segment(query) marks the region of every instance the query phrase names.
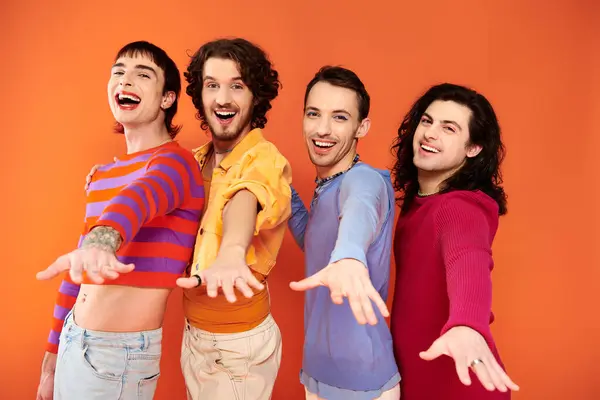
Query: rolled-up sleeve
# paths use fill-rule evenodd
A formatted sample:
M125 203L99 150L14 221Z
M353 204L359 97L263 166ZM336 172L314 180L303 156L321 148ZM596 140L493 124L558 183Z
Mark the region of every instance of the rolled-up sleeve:
M260 208L257 216L254 234L258 235L259 231L272 229L287 221L291 214L291 188L292 176L291 167L286 158L273 152L260 152L255 155L245 157L242 161L239 176L232 180L222 194L225 199L224 206L238 191L247 190L255 196Z

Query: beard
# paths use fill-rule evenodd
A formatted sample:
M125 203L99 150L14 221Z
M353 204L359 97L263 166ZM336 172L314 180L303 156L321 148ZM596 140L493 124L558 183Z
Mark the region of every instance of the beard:
M233 119L231 123L227 125L223 125L219 123L219 118L215 116L214 111L210 109L211 116L205 119L212 137L217 140L225 142L237 141L242 134L251 130L251 126L252 110L242 114L237 109L237 114L231 119Z

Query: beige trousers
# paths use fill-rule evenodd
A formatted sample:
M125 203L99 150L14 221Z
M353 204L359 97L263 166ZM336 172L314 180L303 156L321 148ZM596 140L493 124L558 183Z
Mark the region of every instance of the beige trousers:
M383 392L381 396L372 400L398 400L401 398L400 391L400 385L398 384L390 390ZM326 400L328 399L323 399L319 397L315 394L308 392L305 387L306 400Z
M281 361L282 351L282 340L280 330L270 314L260 325L250 331L231 334L216 334L201 330L192 326L186 321L182 345L181 366L185 381L188 400L270 400Z

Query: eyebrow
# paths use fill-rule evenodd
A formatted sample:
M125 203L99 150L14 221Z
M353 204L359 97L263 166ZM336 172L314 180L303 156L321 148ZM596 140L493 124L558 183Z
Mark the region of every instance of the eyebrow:
M462 131L462 127L456 122L452 120L441 120L440 122L443 124L450 124L454 125L461 131ZM435 119L428 114L428 113L424 112L423 115L432 120Z
M216 81L218 79L216 79L211 76L208 76L204 77L203 81L212 80ZM241 81L243 82L242 78L239 76L237 76L230 79L233 81Z
M149 66L142 64L138 64L136 65L135 65L134 69L138 69L150 71L155 75L157 75L156 70L153 68ZM117 63L113 65L112 68L121 67L125 67L125 64L123 63Z
M341 113L346 114L349 116L352 116L352 114L346 110L344 109L336 109L332 111L332 113L337 114ZM312 110L313 111L320 111L317 107L309 106L307 108L306 106L306 111Z

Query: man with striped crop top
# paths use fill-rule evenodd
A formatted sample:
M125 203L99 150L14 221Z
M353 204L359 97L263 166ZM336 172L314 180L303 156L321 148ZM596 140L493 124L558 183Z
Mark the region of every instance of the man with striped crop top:
M168 296L190 261L204 204L204 192L201 171L191 152L182 148L174 139L180 129L172 124L181 88L180 76L176 65L163 50L147 42L134 42L123 47L116 56L108 84L108 100L116 122L116 130L125 136L128 153L117 158L114 163L102 166L94 175L88 190L85 223L77 249L60 257L36 277L41 280L51 279L63 271L68 271L60 287L38 390L38 399L153 399L160 370L162 323Z

